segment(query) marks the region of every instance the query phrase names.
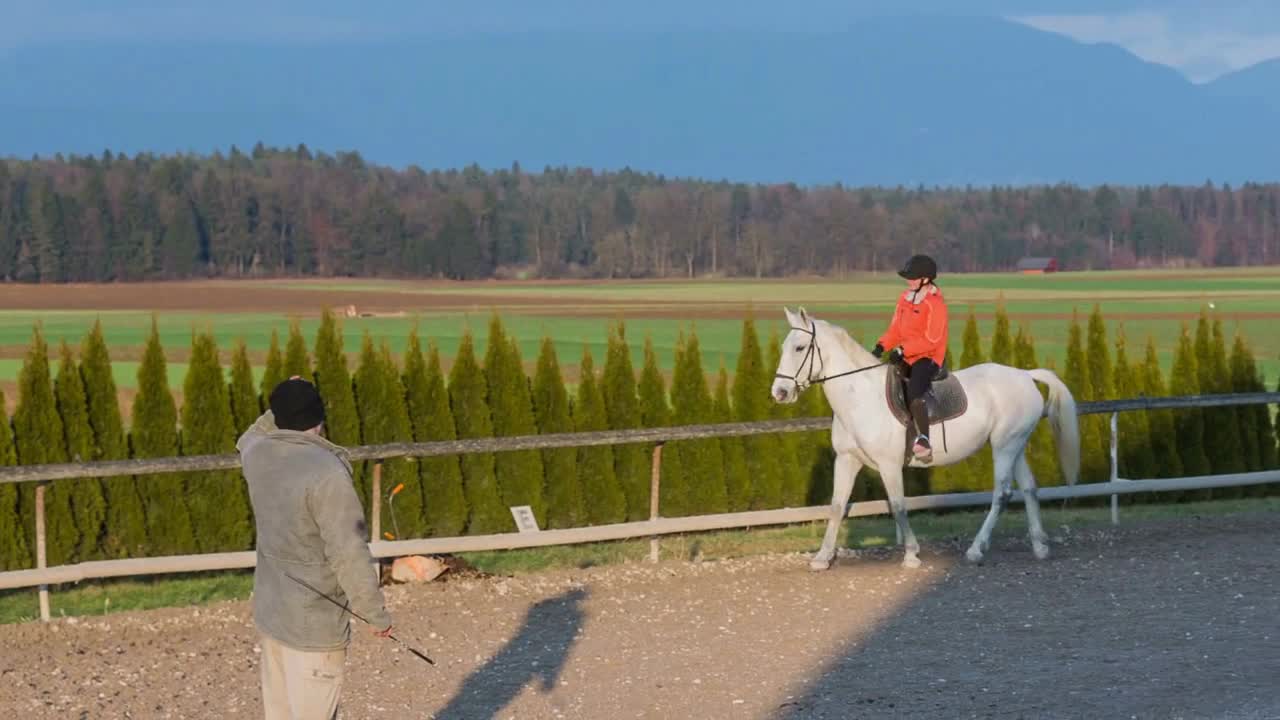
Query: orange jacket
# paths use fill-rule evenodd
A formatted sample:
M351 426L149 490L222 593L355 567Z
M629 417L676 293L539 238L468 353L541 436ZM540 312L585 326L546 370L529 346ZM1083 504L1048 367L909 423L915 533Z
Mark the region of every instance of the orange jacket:
M947 307L939 288L931 284L923 287L918 293L908 290L898 299L893 318L887 331L879 340L879 344L888 351L901 345L905 360L910 363L927 356L940 366L943 362L948 344L948 318Z

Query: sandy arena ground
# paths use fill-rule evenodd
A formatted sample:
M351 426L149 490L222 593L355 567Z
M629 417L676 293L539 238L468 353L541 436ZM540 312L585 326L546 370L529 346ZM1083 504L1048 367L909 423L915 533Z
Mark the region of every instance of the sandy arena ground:
M348 663L342 718L610 718L1200 718L1280 718L1280 515L1258 514L1124 525L1112 531L1050 527L1054 557L1035 562L1023 537L998 539L985 565L969 567L961 558L967 538L926 546L920 571L903 570L897 549L852 552L826 573L810 573L804 555L791 554L697 563L677 560L500 578L463 574L427 586L386 588L396 625L439 663L434 668L358 626ZM247 602L0 627L0 709L9 718L260 718L257 653Z

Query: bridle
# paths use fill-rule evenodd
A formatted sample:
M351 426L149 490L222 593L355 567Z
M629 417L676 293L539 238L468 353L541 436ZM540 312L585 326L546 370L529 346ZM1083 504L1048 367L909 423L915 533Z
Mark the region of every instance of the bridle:
M815 358L825 366L822 357L822 352L816 341L816 324L810 319L810 328L799 328L791 325L792 330L807 333L810 337L808 349L798 368L795 376L789 376L775 372L775 378L791 380L796 385L797 393L802 392L811 385L823 383L830 380L867 371L888 365L888 362L882 362L869 366L828 376L815 378L813 373L816 369ZM801 372L807 363L809 367L803 385L800 379Z

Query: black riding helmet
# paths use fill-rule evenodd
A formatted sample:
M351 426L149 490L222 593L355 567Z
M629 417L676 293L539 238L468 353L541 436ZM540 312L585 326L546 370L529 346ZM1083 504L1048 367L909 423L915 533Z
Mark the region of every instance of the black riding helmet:
M932 281L936 279L937 273L937 267L935 261L927 255L917 254L909 258L904 265L902 269L898 271L899 276L911 280L926 278Z

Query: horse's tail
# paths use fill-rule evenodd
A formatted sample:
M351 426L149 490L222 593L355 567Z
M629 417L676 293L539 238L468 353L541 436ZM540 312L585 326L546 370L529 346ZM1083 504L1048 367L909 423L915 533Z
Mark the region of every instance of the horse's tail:
M1053 371L1041 368L1028 370L1033 380L1043 383L1049 388L1048 402L1045 407L1044 416L1048 418L1054 433L1059 455L1059 462L1064 478L1069 485L1074 485L1078 481L1080 466L1080 443L1076 403L1070 391Z

